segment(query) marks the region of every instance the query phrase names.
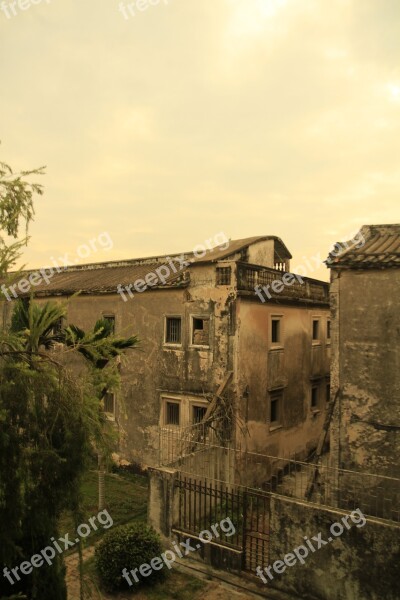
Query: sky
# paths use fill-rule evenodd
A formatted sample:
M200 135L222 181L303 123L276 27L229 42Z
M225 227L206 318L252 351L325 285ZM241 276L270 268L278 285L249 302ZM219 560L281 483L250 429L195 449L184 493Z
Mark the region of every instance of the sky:
M293 255L292 268L319 254L324 260L335 241L350 239L363 224L399 222L400 168L400 4L398 0L150 0L13 0L0 0L0 157L17 171L46 165L46 175L36 179L45 186L45 194L35 200L36 215L21 262L35 269L66 253L77 256L77 249L106 232L113 244L99 248L74 262L97 262L188 251L221 232L233 239L264 235L279 235ZM310 276L328 280L329 270L316 265Z

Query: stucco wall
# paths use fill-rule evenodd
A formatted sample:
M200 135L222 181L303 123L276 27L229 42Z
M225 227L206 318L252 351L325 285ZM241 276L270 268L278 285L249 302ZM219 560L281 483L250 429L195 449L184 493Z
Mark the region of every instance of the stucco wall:
M270 584L283 590L294 592L301 598L320 600L400 600L400 527L368 518L366 524L358 527L349 518L348 523L352 525L349 531L345 526L343 533L313 553L310 551L303 564L298 563L287 568L279 575L273 571L274 580ZM270 549L270 565L279 560L299 546L305 544L305 535L317 549L318 545L312 538L320 532L324 541L331 537L330 528L333 523L338 522L348 513L311 505L276 496L271 496Z
M400 429L386 430L386 426L400 426L400 271L396 269L380 270L354 270L332 271L331 297L332 301L332 333L333 339L332 388L333 393L340 385L341 393L336 407L331 435L334 463L340 467L374 472L400 477L400 466L397 459L400 454Z
M247 424L249 435L243 441L249 451L266 452L273 455L284 456L295 453L302 454L307 450L315 447L323 424L326 406L326 387L329 374L330 348L326 338L326 322L330 316L329 309L324 307L308 307L256 302L240 299L237 312L238 320L238 383L242 415ZM269 419L269 391L280 386L284 387L283 419L281 428L272 428ZM271 316L282 316L281 344L271 346ZM310 403L311 385L312 377L319 378L320 386L318 410L312 411ZM311 335L312 319L319 317L321 326L321 342L313 344Z

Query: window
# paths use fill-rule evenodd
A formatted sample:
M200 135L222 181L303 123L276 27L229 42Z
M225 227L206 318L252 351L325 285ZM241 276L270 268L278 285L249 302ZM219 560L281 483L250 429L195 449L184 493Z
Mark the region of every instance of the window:
M180 403L167 401L165 408L165 425L180 425Z
M104 397L104 412L108 415L106 416L111 416L113 419L115 416L115 397L114 393L110 392L108 392Z
M216 285L230 285L231 283L231 267L217 267L216 270Z
M182 326L181 328L182 321L181 317L166 317L165 338L165 343L172 344L181 344L181 332Z
M271 426L276 426L281 424L282 416L282 407L283 391L279 390L270 393L270 422Z
M317 385L313 385L311 389L311 408L313 409L317 409L318 407L318 387Z
M275 318L273 317L271 321L271 343L280 343L281 341L281 319L279 318Z
M331 321L329 320L327 320L327 340L330 340L331 338Z
M319 324L319 319L313 319L312 324L312 340L314 341L318 341L319 339L319 328L320 322Z
M194 424L199 423L202 421L206 413L207 409L207 407L201 406L193 406L193 422Z
M110 325L111 329L111 334L114 334L115 332L115 316L113 315L103 315L103 320L107 321Z
M329 403L330 401L330 383L326 384L326 402Z
M210 321L208 317L206 318L192 317L192 344L198 346L209 346L209 327Z

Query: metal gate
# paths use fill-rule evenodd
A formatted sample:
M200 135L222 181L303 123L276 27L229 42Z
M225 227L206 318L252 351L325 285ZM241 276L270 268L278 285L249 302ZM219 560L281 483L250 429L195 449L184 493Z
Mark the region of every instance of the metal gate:
M179 509L177 521L174 525L173 532L180 536L184 536L192 538L201 556L217 567L236 572L244 570L254 573L257 566L265 567L269 565L270 513L270 493L208 480L188 477L181 474L176 481L179 492ZM201 543L205 531L210 532L211 536L207 535L207 543Z

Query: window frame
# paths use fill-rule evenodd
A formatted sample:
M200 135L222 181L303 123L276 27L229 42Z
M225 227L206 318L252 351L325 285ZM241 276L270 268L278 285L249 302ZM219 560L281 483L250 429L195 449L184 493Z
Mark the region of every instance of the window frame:
M310 394L310 407L312 412L319 412L320 410L320 384L317 382L313 382L311 383ZM316 391L316 401L314 405L313 403L313 392Z
M180 428L182 419L182 405L181 401L173 398L165 397L163 399L163 419L162 419L164 427L169 427ZM178 407L178 423L167 423L168 409L168 404L174 405Z
M115 421L116 419L116 396L115 392L106 392L106 393L103 399L103 410L105 415L107 419L111 421ZM105 397L109 395L112 396L113 402L113 412L110 412L106 410Z
M197 314L190 314L190 340L189 347L193 348L204 349L210 349L211 345L211 327L212 323L211 319L211 315ZM200 344L195 344L193 340L194 332L195 331L194 326L194 319L204 320L208 320L209 324L208 339L208 345Z
M322 340L321 335L321 317L319 316L312 316L311 319L311 340L313 345L320 345ZM314 336L314 323L317 323L317 336L315 339Z
M227 266L217 266L216 269L216 286L231 286L232 282L232 268L231 266L225 267ZM229 274L229 280L227 283L223 282L221 282L221 280L228 279L227 275Z
M202 419L199 421L195 421L194 418L194 411L195 409L199 409L204 410L204 415L205 415L207 411L208 405L201 403L193 401L191 401L190 404L190 423L191 425L195 425L200 423Z
M284 408L283 410L284 402L284 388L279 388L277 389L269 390L268 393L269 398L268 405L268 418L269 430L272 431L279 429L283 427L284 417ZM272 403L277 401L277 419L272 422Z
M282 349L284 346L284 337L283 314L270 314L270 325L269 344L271 349ZM272 323L276 320L279 324L278 330L279 336L279 340L276 342L272 341L273 335L272 337L273 331L273 327Z
M327 318L326 325L326 343L329 344L331 343L332 327L332 325L331 318Z
M174 314L164 315L164 326L163 345L170 347L182 347L183 333L183 319L182 315ZM167 323L169 319L180 319L180 342L173 342L167 341L167 337L168 327Z

